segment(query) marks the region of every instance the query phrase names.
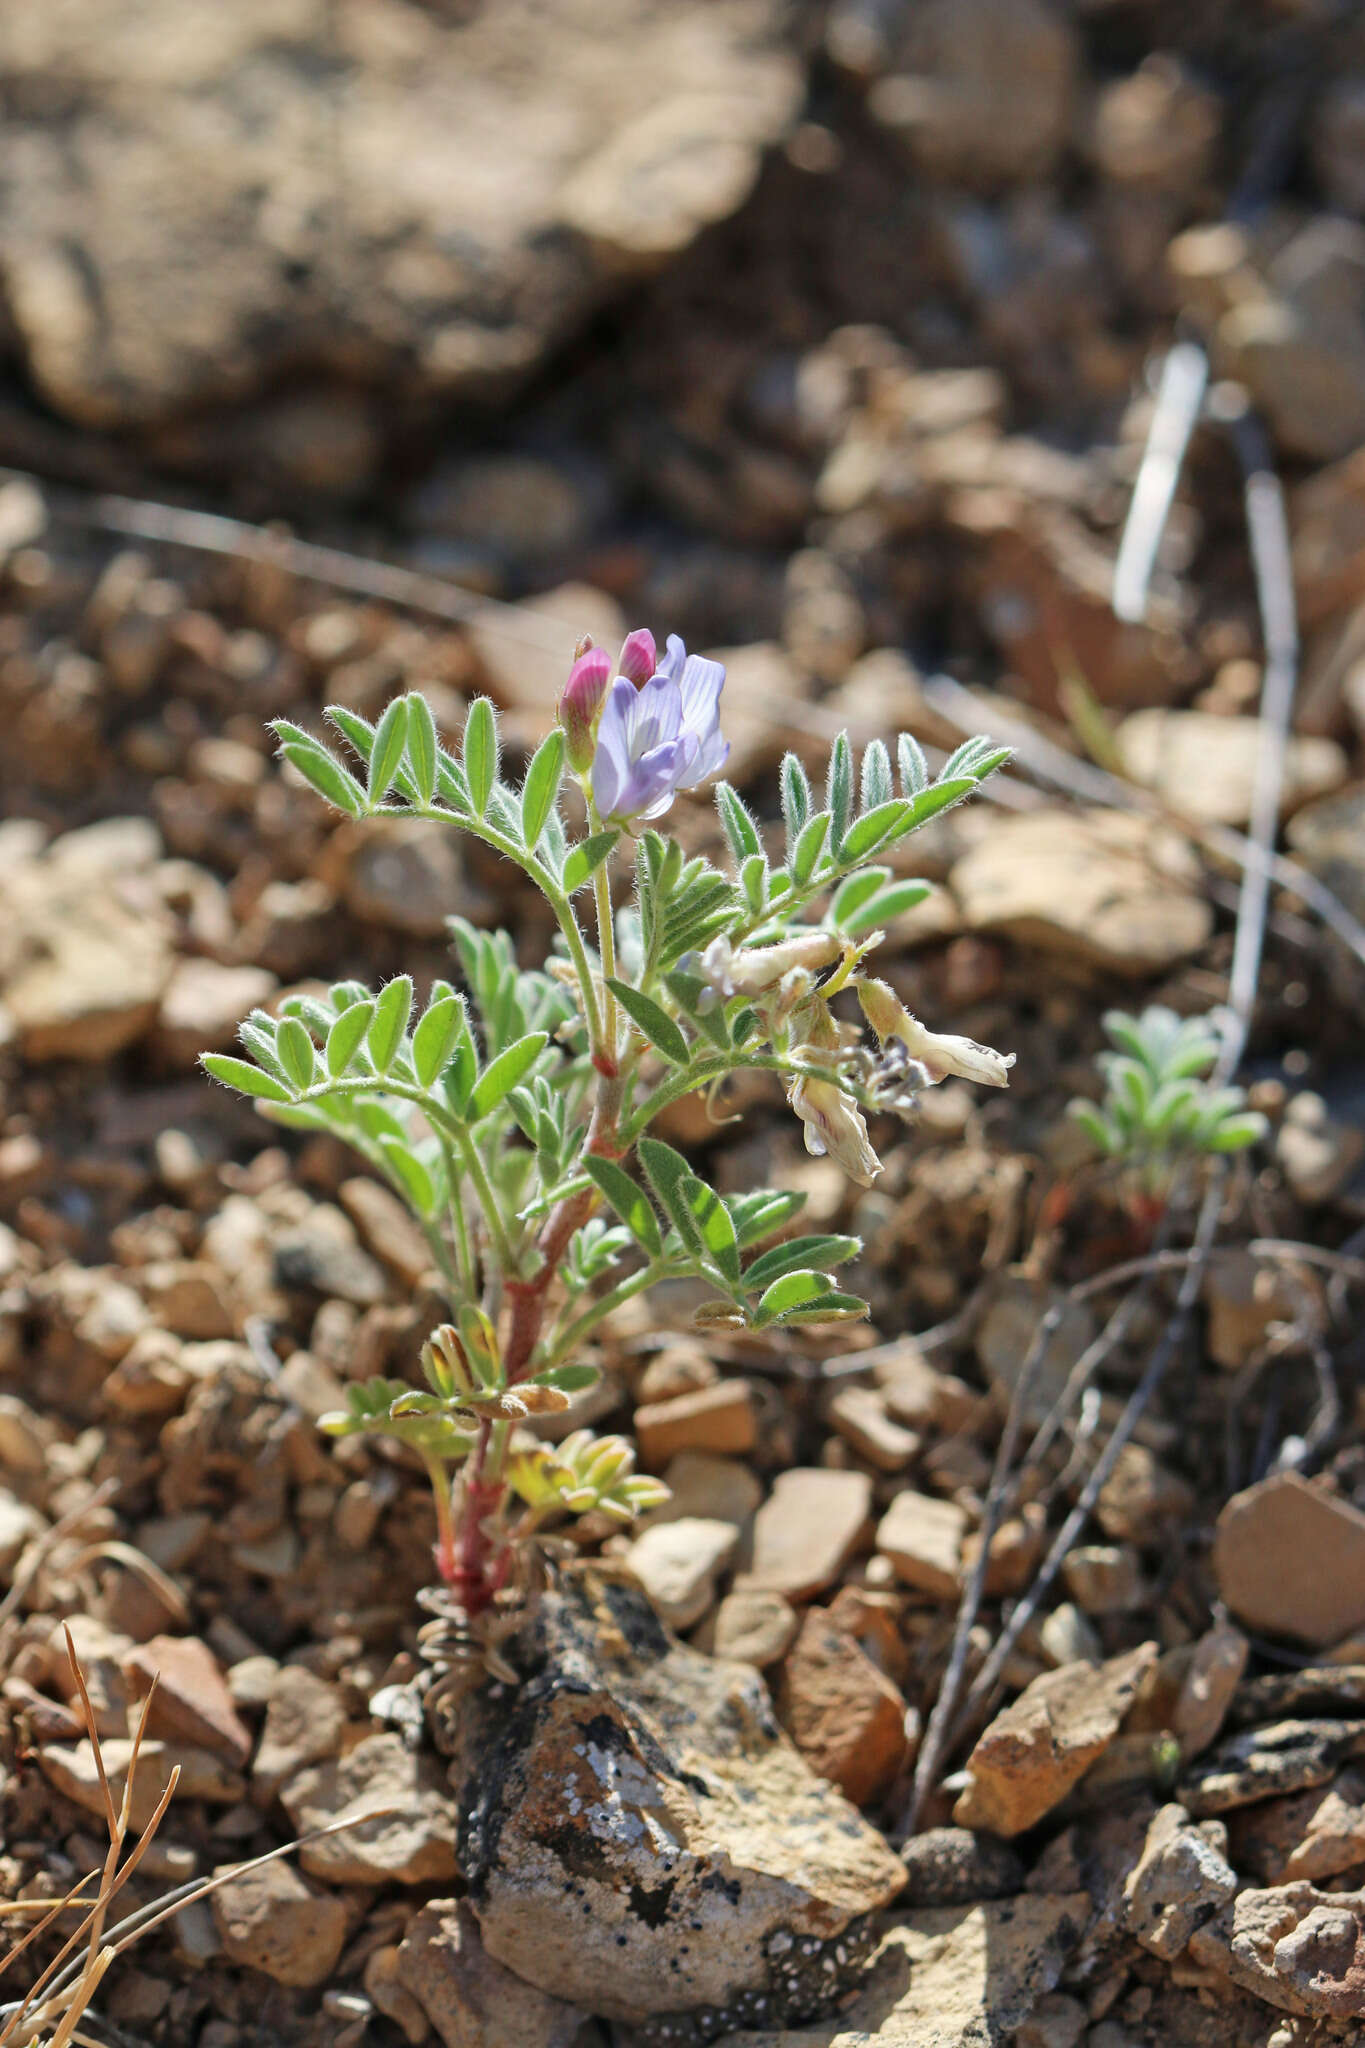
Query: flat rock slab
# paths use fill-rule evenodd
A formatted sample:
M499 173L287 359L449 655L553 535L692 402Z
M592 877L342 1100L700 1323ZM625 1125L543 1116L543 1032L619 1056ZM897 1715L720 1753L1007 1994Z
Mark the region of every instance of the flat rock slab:
M1273 1476L1231 1497L1218 1517L1212 1560L1221 1595L1232 1613L1251 1630L1323 1649L1365 1625L1365 1515L1348 1502L1291 1472Z
M46 77L64 80L59 113L35 101L13 124L1 218L9 308L36 383L60 412L98 427L133 424L258 386L282 363L308 357L341 373L402 376L407 389L478 393L522 376L622 283L659 265L748 196L765 146L780 138L797 112L803 81L778 0L563 0L549 11L528 0L449 10L375 0L336 12L322 0L80 0L69 8L28 13L5 54L22 106Z
M1058 1804L1111 1743L1143 1677L1157 1657L1156 1644L1148 1643L1097 1666L1078 1661L1038 1677L986 1728L968 1759L969 1784L955 1805L953 1817L958 1824L1008 1837L1024 1832Z
M866 1473L815 1468L795 1468L779 1473L772 1491L754 1519L752 1566L741 1582L747 1587L775 1591L795 1600L807 1599L833 1584L860 1541L872 1510L872 1483Z
M1134 780L1156 790L1174 810L1204 822L1243 826L1250 819L1262 727L1258 718L1151 707L1131 714L1118 729L1116 740L1126 771ZM1334 740L1293 735L1285 747L1281 812L1293 810L1308 799L1334 790L1347 778L1347 759Z
M1052 1990L1090 1915L1090 1896L1083 1893L1025 1896L959 1908L928 1910L901 1918L885 1937L863 1989L853 2004L824 2026L793 2031L741 2031L724 2037L717 2048L1002 2048L1039 1999Z
M453 1737L459 1748L451 1772L460 1803L459 1856L487 1954L549 1995L618 2021L664 2020L659 2040L700 2040L754 2018L788 2020L828 2009L873 1946L865 1917L903 1889L905 1868L847 1801L813 1773L778 1727L763 1682L750 1667L705 1658L670 1639L633 1582L582 1570L542 1602L531 1629L512 1651L528 1674L519 1691L492 1685L464 1706Z
M1285 1720L1228 1737L1178 1784L1176 1796L1196 1818L1223 1813L1261 1800L1327 1784L1343 1759L1365 1752L1365 1720L1300 1719Z
M1061 954L1133 979L1146 978L1199 950L1212 931L1212 910L1200 892L1199 870L1189 843L1167 826L1131 813L1046 810L993 819L987 836L955 863L948 881L969 929L1000 932L1045 953Z

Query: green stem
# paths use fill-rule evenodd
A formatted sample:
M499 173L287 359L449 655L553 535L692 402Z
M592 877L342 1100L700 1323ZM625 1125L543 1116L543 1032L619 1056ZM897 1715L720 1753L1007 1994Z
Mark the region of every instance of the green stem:
M448 1209L455 1248L459 1287L463 1298L473 1301L476 1293L473 1257L468 1229L459 1195L459 1166L453 1145L442 1135L441 1143L448 1188Z
M491 1238L497 1264L505 1276L512 1273L514 1258L511 1244L496 1196L484 1164L467 1129L462 1128L455 1139L461 1161L478 1197Z
M558 1364L575 1351L587 1335L616 1309L661 1280L672 1277L672 1269L664 1263L651 1261L598 1299L572 1322L551 1334L542 1357L537 1363L537 1370L544 1370Z
M773 1072L788 1078L802 1076L830 1082L859 1099L859 1092L847 1074L795 1062L780 1054L735 1056L719 1053L702 1063L676 1072L661 1083L638 1107L619 1135L621 1154L625 1154L663 1109L713 1080L743 1069Z
M436 1556L441 1576L449 1582L454 1575L457 1559L456 1536L450 1476L441 1461L425 1455L423 1459L433 1496L437 1526Z
M616 972L614 932L607 864L603 861L594 874L594 893L597 922L599 955L602 963L604 1007L603 1040L602 1050L613 1065L617 1058L618 1020L616 1000L607 984Z
M590 1042L601 1042L602 1025L592 973L581 931L569 899L542 863L488 821L438 806L405 803L380 805L373 815L416 816L431 821L456 825L477 837L517 865L542 893L549 905L564 938L578 980Z

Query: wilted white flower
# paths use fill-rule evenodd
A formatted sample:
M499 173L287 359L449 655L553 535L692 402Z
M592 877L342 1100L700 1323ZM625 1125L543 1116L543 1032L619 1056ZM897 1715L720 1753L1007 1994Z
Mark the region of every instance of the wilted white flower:
M756 997L778 987L786 975L798 971L810 975L833 963L844 949L844 943L836 934L816 929L800 933L780 943L763 947L735 948L728 936L722 935L712 940L700 957L697 969L699 976L724 997L742 996Z
M865 1016L883 1046L892 1037L901 1041L926 1072L930 1085L951 1076L997 1087L1008 1086L1008 1070L1015 1062L1015 1054L1007 1055L964 1037L931 1032L906 1010L887 983L877 980L860 980L856 985Z
M789 1085L788 1100L803 1125L806 1150L816 1156L830 1156L852 1180L863 1186L870 1186L883 1167L872 1147L862 1113L854 1097L829 1079L804 1074Z

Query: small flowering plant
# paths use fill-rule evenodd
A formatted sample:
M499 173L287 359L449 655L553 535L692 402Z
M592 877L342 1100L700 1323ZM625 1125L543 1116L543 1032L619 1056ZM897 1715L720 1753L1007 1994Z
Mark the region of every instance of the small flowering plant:
M746 1068L778 1076L812 1153L828 1154L863 1186L880 1172L865 1113L909 1108L917 1091L952 1074L1004 1086L1011 1058L923 1027L866 967L885 924L926 896L927 883L896 878L883 858L910 833L970 794L1007 756L981 738L966 743L933 780L913 738L867 746L858 776L846 736L834 743L821 802L795 755L781 767L784 844L774 859L752 815L725 781L714 792L730 860L719 868L656 829L679 791L693 789L723 768L722 666L634 631L615 660L585 644L566 679L557 724L532 755L518 788L503 780L497 714L486 698L470 707L458 757L440 746L431 710L419 693L394 699L376 725L337 705L326 713L359 769L295 724L276 722L282 757L348 817L417 816L464 830L513 863L549 905L558 937L543 965L522 965L509 936L450 919L459 976L433 985L418 1016L406 975L373 992L352 981L251 1014L239 1032L246 1058L206 1055L208 1073L255 1099L276 1122L339 1134L402 1196L422 1228L449 1299L449 1317L423 1347L424 1388L378 1378L349 1388L347 1408L322 1423L334 1435L378 1432L408 1444L428 1469L437 1507L437 1564L450 1600L471 1625L511 1597L525 1541L553 1519L593 1512L624 1522L666 1496L659 1481L635 1472L629 1444L580 1430L551 1447L526 1427L594 1383L582 1348L612 1311L659 1283L689 1277L706 1283L699 1323L754 1331L861 1316L866 1307L833 1276L861 1247L850 1235L787 1235L804 1198L763 1188L723 1197L651 1128L670 1104ZM845 992L862 1007L860 1024L830 1007ZM565 822L575 784L581 829Z

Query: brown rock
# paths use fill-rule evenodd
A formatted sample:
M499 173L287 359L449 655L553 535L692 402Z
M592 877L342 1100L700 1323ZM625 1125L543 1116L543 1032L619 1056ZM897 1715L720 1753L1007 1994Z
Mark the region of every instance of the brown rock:
M205 1260L156 1260L140 1268L137 1279L148 1308L163 1326L179 1337L199 1342L229 1338L234 1335L235 1321L221 1272Z
M1101 1490L1096 1507L1096 1517L1105 1534L1114 1540L1139 1544L1160 1541L1192 1514L1196 1496L1188 1482L1164 1466L1147 1446L1132 1441L1122 1448L1113 1471Z
M742 1579L743 1586L778 1592L793 1600L808 1599L833 1584L861 1540L872 1509L872 1485L866 1474L813 1468L794 1468L779 1474L770 1495L754 1519L752 1568Z
M1007 1837L1023 1832L1059 1803L1112 1741L1145 1671L1156 1659L1156 1644L1148 1643L1095 1667L1075 1663L1038 1677L983 1732L968 1761L969 1785L956 1804L953 1818L959 1825L984 1828Z
M1179 1801L1199 1818L1226 1812L1280 1794L1287 1794L1328 1783L1343 1760L1365 1750L1365 1720L1289 1719L1252 1729L1226 1739L1184 1775L1176 1788Z
M905 1843L902 1853L909 1875L904 1903L914 1908L971 1905L983 1899L1011 1897L1023 1890L1026 1869L1017 1851L1004 1841L963 1828L938 1826L915 1835Z
M1365 1773L1350 1767L1327 1784L1279 1799L1269 1799L1235 1812L1227 1822L1232 1853L1239 1869L1265 1887L1298 1880L1317 1882L1365 1864Z
M239 1025L252 1009L265 1005L277 987L276 976L257 966L228 965L206 958L182 958L176 963L161 998L154 1031L154 1050L170 1065L193 1069L203 1051L232 1050Z
M763 1499L763 1484L750 1468L739 1459L701 1451L683 1451L670 1460L663 1474L671 1498L643 1519L640 1526L692 1517L729 1522L741 1530L751 1519Z
M780 1661L790 1648L799 1627L798 1613L780 1593L746 1586L729 1593L716 1610L711 1646L716 1657L728 1657L764 1669Z
M1172 1714L1171 1728L1187 1758L1198 1756L1216 1740L1242 1677L1250 1647L1245 1636L1230 1624L1220 1623L1200 1637L1193 1647Z
M664 1624L680 1632L691 1628L716 1602L716 1574L731 1560L738 1542L738 1529L730 1522L692 1517L653 1524L632 1541L623 1561L635 1573Z
M432 1757L410 1753L396 1733L371 1735L342 1756L296 1772L282 1788L280 1797L295 1829L301 1833L345 1816L358 1822L339 1833L304 1845L299 1854L304 1870L333 1884L433 1883L455 1876L454 1808L444 1789L444 1775Z
M1229 1499L1218 1518L1212 1560L1221 1596L1233 1614L1252 1631L1323 1648L1365 1625L1365 1515L1338 1496L1290 1472L1271 1476Z
M1194 1826L1184 1808L1168 1803L1153 1816L1141 1856L1125 1884L1124 1926L1152 1953L1171 1963L1183 1952L1196 1928L1233 1897L1239 1881L1226 1856L1226 1833L1216 1821Z
M968 1524L966 1512L954 1503L905 1489L897 1495L877 1528L876 1545L880 1554L890 1559L898 1576L906 1583L938 1600L955 1600L959 1592L963 1544Z
M953 865L949 883L970 930L1006 932L1027 947L1074 957L1126 977L1147 978L1199 950L1212 930L1212 913L1199 888L1197 864L1187 842L1166 826L1131 813L1045 810L992 819L989 833Z
M889 1414L909 1429L921 1432L931 1427L950 1436L973 1428L981 1418L984 1401L960 1379L931 1366L913 1338L905 1338L877 1352L873 1374Z
M240 1872L210 1894L212 1910L224 1952L235 1963L263 1972L286 1986L307 1987L325 1983L333 1973L345 1939L348 1916L345 1903L334 1895L317 1891L284 1862L274 1862Z
M905 1703L898 1690L855 1641L822 1609L809 1610L782 1670L776 1698L779 1718L813 1768L836 1785L857 1806L867 1806L890 1787L908 1754Z
M863 1387L845 1387L829 1403L828 1420L856 1453L879 1471L891 1473L903 1471L912 1462L920 1448L920 1436L892 1418L882 1395L877 1389Z
M1196 1963L1283 2011L1345 2021L1357 2019L1365 2004L1365 1894L1324 1892L1303 1881L1264 1890L1244 1890L1218 1917L1191 1937L1190 1954Z
M752 1449L757 1441L756 1419L752 1393L744 1380L727 1380L666 1401L638 1407L633 1420L643 1466L659 1470L676 1454L686 1449L739 1455Z
M253 1745L250 1733L238 1715L220 1665L207 1646L197 1638L162 1635L133 1648L122 1666L134 1692L144 1696L155 1680L155 1694L150 1711L149 1732L175 1740L184 1740L218 1753L239 1769L247 1763Z
M274 1670L265 1686L266 1716L252 1771L253 1789L266 1799L272 1798L286 1780L307 1765L340 1753L347 1719L340 1691L303 1667L290 1665Z
M431 1249L406 1208L391 1191L376 1180L356 1176L343 1182L337 1190L338 1201L357 1229L365 1246L407 1286L412 1289L432 1268Z
M906 1914L889 1930L856 1998L832 2021L785 2031L749 2031L723 2036L716 2048L1005 2048L1041 1997L1051 1992L1091 1916L1090 1896L1082 1891L1061 1895L1025 1895L1008 1900Z
M1260 721L1252 717L1228 717L1205 712L1151 708L1132 713L1119 728L1115 738L1129 776L1158 792L1173 810L1206 823L1244 826L1250 818L1261 731ZM1329 739L1294 735L1287 744L1281 810L1286 815L1310 799L1335 790L1347 777L1347 761L1340 747Z
M667 1637L635 1585L585 1568L571 1573L538 1606L533 1635L513 1648L535 1674L510 1718L504 1701L481 1692L465 1702L456 1730L461 1860L487 1952L549 1994L624 2022L711 2006L712 2025L762 2009L781 2024L784 2014L836 1999L855 1978L873 1940L865 1916L900 1892L905 1869L835 1788L816 1776L778 1728L759 1675L739 1664L707 1658Z
M147 1739L140 1747L128 1810L133 1831L139 1834L149 1826L159 1802L170 1786L173 1769L179 1768L178 1796L234 1806L244 1796L244 1782L237 1774L227 1771L218 1755L186 1745L171 1745L157 1739ZM84 1740L70 1747L51 1745L41 1751L38 1763L53 1787L102 1821L106 1814L105 1795L90 1741ZM108 1783L116 1805L121 1805L129 1779L134 1743L127 1737L110 1737L102 1741L102 1755Z
M569 2048L585 2016L580 2011L546 1995L485 1953L476 1918L466 1900L435 1900L423 1907L410 1922L398 1952L395 1973L398 1983L417 2001L446 2048Z

